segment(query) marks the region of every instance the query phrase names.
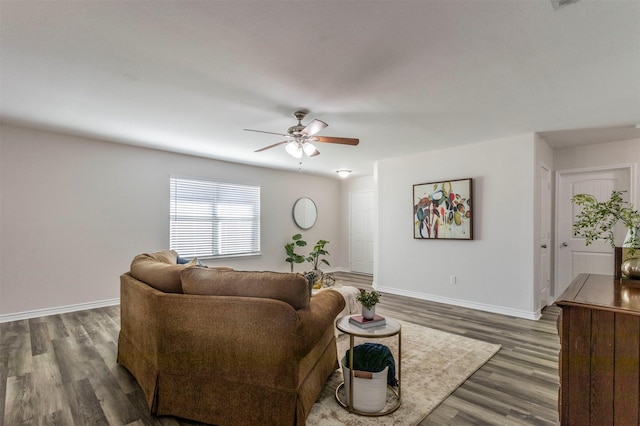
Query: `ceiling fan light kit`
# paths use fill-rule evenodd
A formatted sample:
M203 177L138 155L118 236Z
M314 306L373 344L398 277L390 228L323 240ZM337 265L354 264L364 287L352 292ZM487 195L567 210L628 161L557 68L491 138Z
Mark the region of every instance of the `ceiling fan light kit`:
M295 158L302 158L303 153L310 157L320 154L315 147L315 146L308 142L304 142L293 140L287 144L285 148L288 153Z
M303 151L299 144L295 141L292 141L287 144L285 148L287 152L288 153L295 158L300 158L302 157L302 153Z
M304 142L303 145L303 149L306 155L310 157L316 155L317 155L316 152L319 154L316 149L315 146L308 142Z

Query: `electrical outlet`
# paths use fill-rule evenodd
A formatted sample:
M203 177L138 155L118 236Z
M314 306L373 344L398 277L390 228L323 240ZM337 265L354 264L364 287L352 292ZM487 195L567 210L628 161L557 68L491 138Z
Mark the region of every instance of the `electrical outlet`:
M455 275L451 275L450 278L450 284L456 284L457 278Z

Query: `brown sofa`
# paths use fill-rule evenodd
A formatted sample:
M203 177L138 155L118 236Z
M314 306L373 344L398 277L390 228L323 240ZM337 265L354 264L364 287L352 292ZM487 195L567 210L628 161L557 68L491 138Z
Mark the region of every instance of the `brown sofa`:
M176 264L176 252L167 251L136 256L129 271L121 276L121 328L118 345L118 362L134 376L144 393L152 414L176 416L218 425L304 425L307 417L329 376L337 367L336 343L333 329L335 316L344 308L344 298L335 291L325 291L310 299L306 280L299 274L222 270Z

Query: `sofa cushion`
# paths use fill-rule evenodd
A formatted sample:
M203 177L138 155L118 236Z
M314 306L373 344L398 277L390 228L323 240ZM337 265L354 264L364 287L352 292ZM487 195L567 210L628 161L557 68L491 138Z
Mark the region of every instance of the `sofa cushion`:
M242 271L207 269L195 267L188 267L180 271L183 293L188 294L269 298L284 301L297 310L308 306L310 298L306 279L300 274L254 271Z
M182 287L179 272L186 267L197 265L197 259L194 259L190 262L186 264L177 264L177 255L176 251L166 250L165 251L148 254L141 254L135 257L131 265L130 272L133 277L160 291L168 293L182 293Z

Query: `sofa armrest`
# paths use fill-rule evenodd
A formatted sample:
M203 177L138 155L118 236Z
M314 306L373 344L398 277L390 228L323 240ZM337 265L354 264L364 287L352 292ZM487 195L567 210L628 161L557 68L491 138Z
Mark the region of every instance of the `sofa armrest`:
M120 305L121 327L120 336L130 340L133 345L137 348L136 352L142 354L150 364L157 368L158 362L157 356L158 350L157 332L158 326L154 312L155 311L154 304L155 297L163 293L141 282L128 273L126 273L120 276L121 281L120 288Z
M310 351L329 326L333 329L336 317L345 308L345 302L344 298L340 293L331 290L327 290L318 293L311 298L309 307L297 310L299 320L297 329L296 350L300 356L304 356Z

